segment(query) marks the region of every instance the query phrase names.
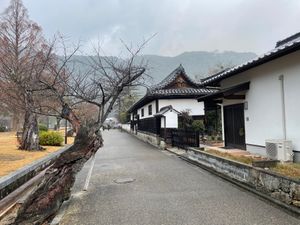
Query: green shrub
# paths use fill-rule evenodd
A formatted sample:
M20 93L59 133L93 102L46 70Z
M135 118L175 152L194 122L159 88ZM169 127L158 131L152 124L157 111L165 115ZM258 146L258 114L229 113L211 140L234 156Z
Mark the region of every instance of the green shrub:
M39 139L40 145L53 146L61 146L64 140L63 136L58 132L52 131L44 131L40 132L40 141Z
M126 124L124 123L128 122L128 113L126 112L121 112L119 116L120 116L120 121L122 124Z
M48 131L48 130L47 126L43 124L39 124L38 127L39 125L39 130L40 132L44 131Z
M192 123L192 127L194 131L196 131L200 133L203 133L205 129L205 128L204 124L202 120L194 120Z
M6 132L7 130L5 126L1 126L0 124L0 132Z

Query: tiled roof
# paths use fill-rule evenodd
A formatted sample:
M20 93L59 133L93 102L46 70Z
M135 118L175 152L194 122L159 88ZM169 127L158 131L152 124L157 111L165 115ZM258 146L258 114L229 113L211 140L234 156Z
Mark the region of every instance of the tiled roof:
M175 112L179 114L179 112L177 110L173 109L172 105L167 106L163 107L162 107L158 113L157 113L153 115L159 117L164 115L164 114L170 110L174 110Z
M257 66L275 59L295 51L300 49L300 33L291 36L283 40L277 42L276 47L270 51L262 55L255 58L244 63L220 72L209 77L205 78L201 80L201 84L202 86L209 85L216 83L223 79L234 75L238 73L243 72L247 70Z
M166 89L150 90L148 93L148 95L156 96L156 95L160 96L169 95L190 95L188 94L195 95L201 95L210 94L215 92L217 91L213 89L203 88L196 88L198 89L192 88L182 88L180 89Z
M182 74L186 79L188 81L196 87L198 87L200 84L195 81L188 76L185 71L185 70L181 64L180 63L179 67L178 67L173 71L164 79L159 83L155 85L150 88L150 92L152 90L162 89L165 88L172 83L176 79L178 75Z
M195 99L204 95L215 93L218 90L214 89L206 88L201 88L199 83L196 83L195 81L188 77L182 65L181 65L177 68L169 75L159 83L155 85L148 89L146 95L133 105L128 111L131 112L141 107L151 101L155 99L164 98L195 98ZM178 75L182 75L191 85L195 87L196 88L191 87L175 88L166 88L174 81L175 81L178 76Z

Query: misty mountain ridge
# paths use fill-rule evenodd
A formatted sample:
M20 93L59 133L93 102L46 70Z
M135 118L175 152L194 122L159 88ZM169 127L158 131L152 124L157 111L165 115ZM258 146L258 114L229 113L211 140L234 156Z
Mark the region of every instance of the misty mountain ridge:
M156 84L162 80L181 64L182 64L186 72L192 79L199 80L209 75L210 73L215 72L222 67L226 68L234 66L245 62L257 56L256 54L251 52L219 51L214 51L210 52L206 51L194 51L190 52L185 52L174 57L170 56L150 55L145 55L137 56L136 63L140 63L143 59L147 63L148 67L147 74L152 77L150 84ZM77 55L72 58L76 61L87 62L89 56ZM112 56L107 56L109 57L117 58Z
M144 60L148 62L149 69L148 74L153 77L153 83L157 83L163 79L168 75L176 68L181 64L182 64L185 69L186 73L193 79L198 80L207 76L212 72L216 71L222 67L226 68L241 64L257 56L255 53L249 52L240 52L228 51L220 52L216 51L212 52L202 51L195 51L191 52L185 52L179 55L173 57L154 55L145 55L141 56Z

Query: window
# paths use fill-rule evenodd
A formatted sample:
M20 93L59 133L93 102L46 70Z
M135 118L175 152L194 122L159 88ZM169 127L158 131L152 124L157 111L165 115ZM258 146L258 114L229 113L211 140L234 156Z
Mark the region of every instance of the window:
M149 105L148 108L148 115L152 115L152 105Z
M142 108L141 111L141 117L144 117L144 108Z

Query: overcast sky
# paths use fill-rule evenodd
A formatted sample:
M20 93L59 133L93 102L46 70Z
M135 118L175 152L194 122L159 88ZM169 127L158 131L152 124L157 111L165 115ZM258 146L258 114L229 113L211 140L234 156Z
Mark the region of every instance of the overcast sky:
M202 50L209 51L220 50L249 51L260 54L274 47L276 41L300 31L300 0L294 0L165 0L22 0L29 11L30 18L42 26L45 36L49 38L58 31L69 37L75 42L81 40L85 45L85 50L89 51L88 43L94 43L99 37L107 54L114 55L119 51L120 43L120 38L128 42L137 43L157 32L156 37L150 42L144 51L145 54L156 54L170 56L174 56L186 51L197 51ZM9 0L0 0L0 6L1 12L8 6Z

